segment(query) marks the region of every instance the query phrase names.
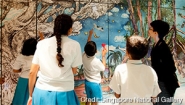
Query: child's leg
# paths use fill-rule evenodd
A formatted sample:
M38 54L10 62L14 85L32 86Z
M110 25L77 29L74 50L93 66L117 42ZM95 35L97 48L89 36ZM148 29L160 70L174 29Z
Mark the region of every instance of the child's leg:
M86 105L91 105L91 102L86 102Z
M92 102L92 104L90 105L98 105L98 102Z
M93 83L92 90L92 97L95 98L96 103L97 102L102 101L103 96L102 95L102 90L101 85L97 83Z
M87 100L86 105L90 105L91 102L91 105L97 105L99 100L100 102L102 99L102 92L101 85L98 83L90 82L86 80L85 83L85 88L87 96Z
M86 80L85 81L85 88L87 100L86 101L86 105L91 105L91 101L89 99L93 98L91 96L91 94L92 92L90 88L91 86L90 82Z

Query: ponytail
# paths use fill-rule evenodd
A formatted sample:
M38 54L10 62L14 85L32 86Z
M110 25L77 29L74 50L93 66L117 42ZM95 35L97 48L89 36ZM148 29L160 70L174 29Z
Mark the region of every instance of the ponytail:
M73 21L71 17L67 15L63 14L60 15L58 15L55 20L54 25L54 32L52 36L56 35L54 36L56 36L57 46L57 53L56 58L58 62L58 66L60 67L64 67L64 65L62 63L64 60L63 56L61 54L61 50L62 50L61 46L62 40L61 36L66 35L67 37L69 29L72 28Z
M56 58L58 61L58 66L60 67L64 67L64 64L63 66L62 61L64 61L64 59L62 55L61 54L61 49L62 51L61 44L62 39L60 35L56 35L57 45L57 53Z

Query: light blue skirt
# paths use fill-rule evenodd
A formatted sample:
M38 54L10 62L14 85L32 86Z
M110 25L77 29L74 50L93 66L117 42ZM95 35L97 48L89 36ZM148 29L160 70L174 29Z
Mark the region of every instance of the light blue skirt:
M75 91L74 90L65 92L53 91L42 90L35 87L32 98L32 105L80 105L80 103L77 96L76 95Z
M12 103L12 105L27 105L27 103L29 96L28 83L28 79L27 78L23 78L19 77L18 81L14 95Z

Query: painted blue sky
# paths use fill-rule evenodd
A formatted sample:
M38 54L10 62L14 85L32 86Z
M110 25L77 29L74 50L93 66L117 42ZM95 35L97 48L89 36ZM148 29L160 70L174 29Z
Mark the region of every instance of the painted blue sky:
M100 38L94 38L96 37L92 36L92 40L96 42L98 51L99 50L103 49L102 48L101 44L104 43L109 46L109 49L114 49L119 46L119 47L124 48L125 46L125 37L123 37L127 34L129 34L130 33L125 30L129 28L130 27L126 25L129 20L129 14L127 10L127 8L123 8L120 6L116 5L115 7L106 13L106 15L104 15L95 20L90 18L85 19L80 21L81 22L83 27L78 36L71 36L72 39L76 40L81 44L82 50L83 52L83 49L87 41L89 30L93 29L95 34ZM98 26L98 27L102 27L101 30L96 29L98 28L94 28L94 24Z
M178 0L178 3L176 0L176 9L177 7L176 12L176 17L177 19L176 20L177 28L180 29L184 32L185 32L185 27L183 28L181 28L181 24L184 22L185 22L185 19L184 19L179 16L178 17L178 13L180 13L185 16L185 10L181 9L183 8L184 5L185 7L185 0ZM180 33L178 34L180 34L185 37L185 35ZM180 25L178 25L179 23Z

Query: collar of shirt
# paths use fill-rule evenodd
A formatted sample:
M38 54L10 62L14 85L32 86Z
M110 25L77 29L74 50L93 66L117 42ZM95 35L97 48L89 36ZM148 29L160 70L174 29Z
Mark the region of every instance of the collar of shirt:
M128 60L127 63L132 64L138 65L143 64L141 60Z
M68 38L68 36L66 35L61 35L61 38Z
M185 89L185 82L181 82L183 83L180 83L180 87L184 87Z

